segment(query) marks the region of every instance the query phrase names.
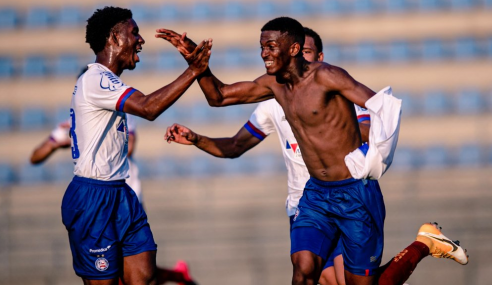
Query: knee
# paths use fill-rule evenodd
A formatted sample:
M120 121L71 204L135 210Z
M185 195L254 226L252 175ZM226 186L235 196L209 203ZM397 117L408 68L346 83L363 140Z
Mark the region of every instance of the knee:
M293 257L292 259L293 265L293 273L292 284L299 285L306 285L317 284L320 274L320 269L319 269L316 261L312 259L301 258L297 258Z

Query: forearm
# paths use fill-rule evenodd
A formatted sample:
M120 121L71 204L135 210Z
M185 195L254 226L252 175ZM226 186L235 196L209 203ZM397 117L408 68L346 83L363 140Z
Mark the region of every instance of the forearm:
M41 163L47 159L57 148L54 142L49 139L48 138L45 142L34 150L30 158L30 162L33 164L37 164Z
M361 135L362 142L369 142L369 134L370 124L362 122L360 124L359 122L359 127Z
M201 89L205 96L209 105L217 107L220 106L224 106L225 97L221 92L221 88L224 84L214 76L208 67L205 72L199 76L197 80Z
M242 155L246 151L237 147L237 145L234 138L211 138L203 136L197 134L197 141L193 144L199 149L212 155L216 157L223 158L236 158Z
M137 100L136 104L125 104L124 111L128 113L136 115L151 121L155 120L160 115L177 101L182 96L195 80L197 78L197 74L188 67L178 78L171 83L161 88L146 96L142 96Z

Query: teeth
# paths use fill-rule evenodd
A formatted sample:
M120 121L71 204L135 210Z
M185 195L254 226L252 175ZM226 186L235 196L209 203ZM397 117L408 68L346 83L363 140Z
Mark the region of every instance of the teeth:
M265 61L265 65L267 66L271 66L273 63L273 61Z

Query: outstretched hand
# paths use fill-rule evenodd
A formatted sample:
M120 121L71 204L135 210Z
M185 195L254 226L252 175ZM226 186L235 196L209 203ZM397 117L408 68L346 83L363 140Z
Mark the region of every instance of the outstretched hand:
M189 68L196 72L196 73L200 74L205 71L208 67L209 60L211 55L212 41L210 40L204 40L195 48L193 52L189 54L184 56L185 60L189 63Z
M164 137L165 140L169 143L173 142L185 145L190 145L195 144L198 140L198 135L186 127L175 123L171 126L167 128L166 133Z
M157 34L154 36L157 38L162 38L170 43L185 57L193 52L197 46L197 44L187 37L187 33L180 34L168 29L162 28L156 30ZM206 41L212 41L211 39Z

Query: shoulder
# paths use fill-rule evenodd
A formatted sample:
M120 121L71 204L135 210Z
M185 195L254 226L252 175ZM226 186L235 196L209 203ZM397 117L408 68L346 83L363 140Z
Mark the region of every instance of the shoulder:
M344 89L345 85L349 84L353 84L353 79L346 70L340 67L319 61L318 65L314 66L315 70L314 69L315 75L315 80L321 84L335 90Z

